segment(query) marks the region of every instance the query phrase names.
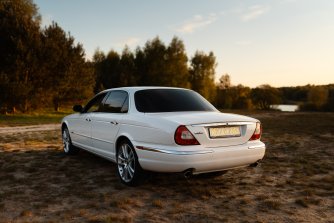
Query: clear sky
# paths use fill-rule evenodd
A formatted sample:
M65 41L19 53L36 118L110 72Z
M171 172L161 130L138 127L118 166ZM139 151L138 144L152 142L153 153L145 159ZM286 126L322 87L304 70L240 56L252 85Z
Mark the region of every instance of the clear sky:
M218 65L216 71L217 78L226 73L230 74L233 85L240 84L253 87L263 84L269 84L276 87L283 86L293 86L311 84L325 84L334 83L334 0L264 0L260 1L248 0L148 0L58 0L34 0L43 18L43 26L55 21L66 31L71 33L78 42L82 43L85 49L87 58L91 58L97 48L107 53L111 49L121 52L126 43L131 49L144 45L146 41L158 36L168 45L175 35L184 41L189 58L198 50L206 52L213 51L216 56Z

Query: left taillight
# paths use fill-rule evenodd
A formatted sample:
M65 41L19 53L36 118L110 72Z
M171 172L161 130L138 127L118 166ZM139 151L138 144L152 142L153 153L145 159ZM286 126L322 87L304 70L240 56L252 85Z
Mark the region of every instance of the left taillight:
M262 127L261 123L257 122L256 125L255 131L254 132L250 139L251 140L257 140L261 138L262 131Z
M188 130L186 126L182 125L176 129L174 137L176 144L181 145L199 145L199 143L189 130Z

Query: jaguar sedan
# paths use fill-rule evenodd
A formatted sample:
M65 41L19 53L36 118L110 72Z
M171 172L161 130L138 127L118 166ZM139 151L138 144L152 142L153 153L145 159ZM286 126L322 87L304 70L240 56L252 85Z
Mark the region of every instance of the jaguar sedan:
M116 163L116 169L121 182L127 185L136 185L142 179L144 170L160 172L182 172L188 175L220 172L229 169L252 165L262 159L265 153L265 144L260 141L262 130L260 122L255 119L244 116L220 112L199 94L191 90L179 88L159 87L125 87L105 90L99 93L84 106L76 105L72 108L76 113L65 117L62 121L62 136L65 154L75 154L80 148L112 161Z

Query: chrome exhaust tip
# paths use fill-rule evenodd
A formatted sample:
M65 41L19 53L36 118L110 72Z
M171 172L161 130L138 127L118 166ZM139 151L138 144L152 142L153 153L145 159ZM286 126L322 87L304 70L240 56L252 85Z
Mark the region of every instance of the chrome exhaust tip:
M187 179L188 179L193 176L193 169L187 169L189 170L185 170L183 173L184 177Z

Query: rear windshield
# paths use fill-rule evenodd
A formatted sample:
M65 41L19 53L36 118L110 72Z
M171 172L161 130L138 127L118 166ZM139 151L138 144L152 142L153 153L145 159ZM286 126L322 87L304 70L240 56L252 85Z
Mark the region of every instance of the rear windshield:
M194 111L215 111L215 108L211 104L198 94L194 92L189 90L177 89L148 89L146 90L141 90L136 92L134 96L135 98L135 103L136 107L139 112L151 113L164 112L171 112Z

